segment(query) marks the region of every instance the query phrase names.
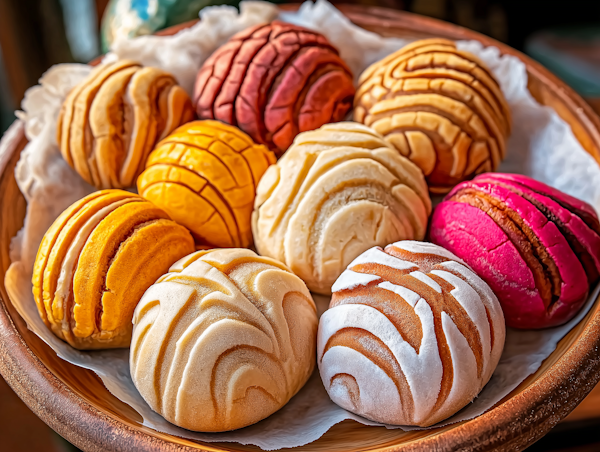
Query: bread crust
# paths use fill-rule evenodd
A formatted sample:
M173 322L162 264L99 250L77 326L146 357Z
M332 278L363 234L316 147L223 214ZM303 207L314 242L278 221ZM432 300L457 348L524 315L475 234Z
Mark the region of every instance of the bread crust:
M473 400L489 380L497 365L504 346L505 330L503 314L497 299L489 287L461 260L441 247L426 242L400 241L383 248L375 247L365 252L352 262L334 285L330 308L320 319L317 344L317 360L322 380L332 400L344 408L369 419L387 424L429 426L448 418Z

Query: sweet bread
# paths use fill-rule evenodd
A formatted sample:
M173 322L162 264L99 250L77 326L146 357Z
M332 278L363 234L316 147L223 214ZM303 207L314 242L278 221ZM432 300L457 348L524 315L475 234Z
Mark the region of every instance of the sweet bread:
M96 349L128 347L130 343L133 311L146 289L165 273L174 262L194 250L193 238L186 229L172 221L165 212L137 195L119 190L106 190L94 193L76 202L61 214L46 233L41 244L34 264L33 281L33 293L41 317L54 334L77 349Z
M351 263L334 285L330 308L321 317L318 330L317 357L321 378L332 400L343 408L377 422L399 425L431 426L451 416L474 399L489 380L497 365L504 346L505 328L501 307L491 289L465 264L453 254L438 246L425 242L403 241L387 246L384 250L378 247L368 250Z
M405 156L418 165L425 174L430 191L434 193L447 193L454 185L479 173L496 170L505 155L506 141L510 131L510 112L504 96L496 80L488 68L472 54L457 49L454 42L443 39L428 39L412 43L371 66L361 75L355 100L354 119L371 127L381 134Z
M539 328L559 325L569 320L579 311L586 299L590 285L598 282L600 271L600 224L593 208L587 204L535 180L521 175L496 173L480 175L472 181L457 185L436 209L432 218L431 240L449 249L468 263L493 289L502 304L508 326L520 328Z
M61 108L57 129L57 139L62 155L86 182L100 189L134 187L137 176L143 171L146 158L156 143L180 125L193 119L194 111L189 97L172 75L157 68L145 67L131 61L124 60L113 63L101 65L93 69L88 78L71 90Z
M173 265L170 271L146 292L135 312L133 336L130 357L131 376L140 393L152 408L172 423L190 430L210 432L232 430L258 422L279 409L304 385L314 369L317 321L315 304L305 284L284 266L275 260L262 257L247 249L221 249L196 252Z
M324 126L317 130L299 134L290 148L277 164L270 167L259 184L252 223L255 244L260 254L280 260L305 281L311 291L328 295L334 281L356 256L375 245L383 245L399 239L424 239L431 203L422 173L412 162L402 156L377 133L358 123L343 122Z
M264 146L255 144L250 137L237 128L217 121L205 120L190 122L180 127L158 144L148 159L146 168L137 181L138 191L141 195L166 211L174 220L188 228L192 233L198 245L217 247L248 247L253 243L250 222L255 196L256 186L268 167L276 161L275 155Z
M341 121L351 109L355 90L351 71L339 56L337 50L319 33L288 23L276 21L245 30L234 36L207 59L198 74L195 86L194 101L199 119L215 119L237 126L250 135L255 142L265 144L279 156L290 146L295 136L300 132L315 129L326 123Z

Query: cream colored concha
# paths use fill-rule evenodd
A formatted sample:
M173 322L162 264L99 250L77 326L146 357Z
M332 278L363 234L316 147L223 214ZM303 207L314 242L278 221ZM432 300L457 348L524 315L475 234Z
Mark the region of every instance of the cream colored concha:
M170 422L189 430L209 432L233 430L258 422L281 408L306 383L314 368L315 359L317 320L315 304L305 284L284 266L275 260L259 256L247 249L219 249L193 253L174 264L168 273L145 293L134 314L134 325L130 359L131 376L140 393L152 408Z
M335 283L330 308L320 319L317 344L317 359L322 380L332 400L340 406L369 419L387 424L429 426L448 418L472 401L489 381L499 361L505 342L505 323L500 304L489 286L462 261L444 248L425 242L403 241L387 246L384 250L378 247L372 248L354 260Z
M255 243L259 254L271 257L283 262L306 282L311 291L328 295L334 281L354 258L371 247L405 239L424 239L431 203L423 175L419 168L403 156L372 129L358 123L344 122L324 126L314 131L299 134L292 145L276 165L269 167L258 186L252 225Z
M431 193L446 193L456 184L479 173L496 170L505 155L506 141L510 131L510 110L498 83L487 66L471 53L458 49L454 42L443 39L426 39L408 45L366 69L361 75L355 100L354 119L371 127L381 134L400 151L424 171Z

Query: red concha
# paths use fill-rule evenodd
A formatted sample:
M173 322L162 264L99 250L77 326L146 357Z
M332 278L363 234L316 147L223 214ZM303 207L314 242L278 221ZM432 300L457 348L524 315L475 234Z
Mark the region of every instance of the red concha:
M242 32L234 36L208 59L198 73L194 93L194 102L200 119L216 119L238 127L250 135L255 141L264 144L280 155L289 147L298 133L315 129L324 124L343 120L351 107L355 91L350 70L339 56L337 51L321 34L290 24L276 21L270 24L261 25Z
M572 318L585 302L590 284L596 282L600 273L600 237L597 217L590 206L563 193L524 176L488 173L456 186L434 212L431 225L431 240L453 252L467 262L492 288L502 303L508 326L523 328L540 328L562 324Z

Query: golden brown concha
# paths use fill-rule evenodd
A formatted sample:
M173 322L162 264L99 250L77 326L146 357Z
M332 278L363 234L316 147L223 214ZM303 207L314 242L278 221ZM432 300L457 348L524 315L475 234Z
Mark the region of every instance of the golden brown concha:
M199 251L182 259L171 267L170 271L148 290L136 308L130 358L131 376L139 392L153 409L174 424L190 430L211 432L232 430L258 422L281 408L300 390L312 373L315 363L317 320L315 304L305 284L287 268L273 259L261 257L248 249L220 249L208 251Z
M125 60L98 66L91 72L90 76L71 91L62 106L57 127L57 139L62 155L84 180L98 189L134 187L136 178L143 170L148 155L156 143L180 125L192 120L195 115L191 100L172 75L157 68L145 67L131 61Z
M361 75L355 101L354 119L371 127L381 134L401 152L419 166L425 174L431 193L446 193L455 185L480 173L496 170L505 155L506 140L510 132L510 111L500 87L488 68L472 54L457 49L452 41L441 39L428 39L413 43L372 65Z
M138 192L144 197L163 209L176 221L190 229L198 245L207 245L213 247L248 247L253 243L250 223L257 184L268 167L276 161L274 154L263 145L255 144L249 136L236 127L212 120L192 121L180 127L158 144L156 148L149 156L146 169L137 180Z
M425 235L431 203L423 175L417 166L401 155L378 134L366 126L351 121L324 125L319 129L299 134L293 144L280 160L269 168L259 183L252 223L255 244L259 254L280 260L304 280L311 291L323 294L330 293L332 284L354 258L373 246L404 239L422 240Z
M128 347L130 343L133 311L146 289L168 271L170 265L195 249L193 239L187 230L170 219L166 213L138 195L120 190L107 190L94 193L73 204L59 216L44 236L35 261L33 276L33 293L41 317L54 334L77 349L99 349Z

